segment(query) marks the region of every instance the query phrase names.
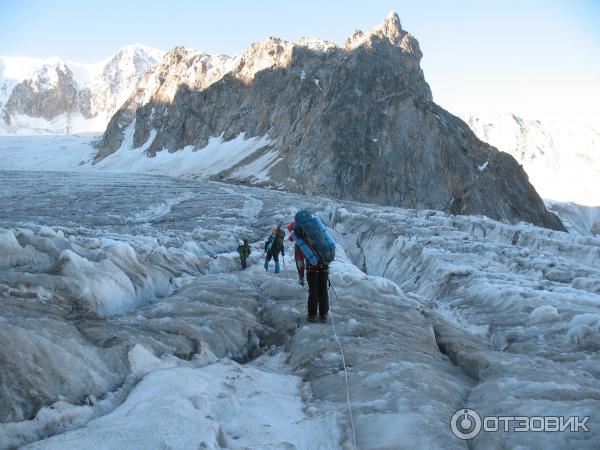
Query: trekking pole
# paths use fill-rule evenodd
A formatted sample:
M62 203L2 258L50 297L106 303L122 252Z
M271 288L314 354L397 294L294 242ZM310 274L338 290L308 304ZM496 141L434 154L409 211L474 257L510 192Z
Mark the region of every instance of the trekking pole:
M329 286L332 289L337 299L337 301L341 303L341 300L334 287L329 278L328 279Z

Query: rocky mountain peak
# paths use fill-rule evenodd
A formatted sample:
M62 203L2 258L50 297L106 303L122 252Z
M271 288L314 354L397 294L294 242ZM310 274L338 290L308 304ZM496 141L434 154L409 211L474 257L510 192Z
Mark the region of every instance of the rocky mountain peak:
M364 32L358 29L355 29L350 37L347 38L345 42L345 48L349 50L356 47L361 44L364 40Z
M383 22L378 26L371 30L371 35L376 33L388 38L388 39L397 46L402 37L403 33L406 34L402 29L400 20L398 14L394 11L390 11Z
M395 46L400 48L407 55L415 58L417 62L421 60L422 54L418 42L411 34L402 29L400 20L398 15L395 11L390 11L383 22L372 28L366 34L359 30L355 30L351 36L345 42L345 46L346 50L350 51L364 45L371 47L380 42L388 42Z
M178 45L172 49L167 52L164 56L161 62L161 65L176 63L186 58L191 54L196 54L201 52L194 50L189 49L181 45Z
M263 41L254 43L244 52L235 58L234 71L238 78L246 82L250 81L258 71L268 68L285 66L291 54L291 49L293 44L280 38L272 36Z
M513 158L479 141L465 123L433 103L431 93L419 64L421 54L417 40L402 29L397 14L391 12L383 22L366 33L355 32L345 49L313 38L293 43L273 37L251 45L245 52L229 61L179 48L172 51L111 120L101 142L95 160L99 162L115 153L143 147L150 158L162 151L174 152L189 147L203 149L217 137L224 141L233 141L242 137L264 143L263 147L250 151L238 165L229 166L223 162L221 171L211 175L216 179L269 184L284 189L409 208L438 209L457 214L481 214L513 222L523 220L561 230L561 222L547 211L522 169Z

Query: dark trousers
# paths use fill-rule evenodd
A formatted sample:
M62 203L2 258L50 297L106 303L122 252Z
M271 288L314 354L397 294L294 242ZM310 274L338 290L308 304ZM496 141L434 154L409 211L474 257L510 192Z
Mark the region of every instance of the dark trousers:
M268 251L266 255L266 261L268 262L272 259L276 262L280 261L279 260L279 252L273 253L272 251Z
M309 290L308 301L308 316L317 316L317 307L318 309L319 315L323 316L327 314L329 309L328 286L328 267L314 267L309 266L307 272L307 278Z
M246 269L248 267L247 262L247 257L241 255L240 257L242 268L242 269Z

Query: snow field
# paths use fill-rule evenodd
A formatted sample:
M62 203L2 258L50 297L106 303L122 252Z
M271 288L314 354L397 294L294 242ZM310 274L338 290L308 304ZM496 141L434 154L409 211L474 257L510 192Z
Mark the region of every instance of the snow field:
M439 212L379 210L364 207L351 210L330 208L329 215L338 240L349 246L354 244L353 261L371 272L395 281L403 291L412 294L431 310L432 324L439 347L459 367L476 381L465 397L465 404L483 415L590 415L592 423L600 411L597 355L600 348L600 335L598 331L600 304L597 287L600 282L600 240L544 230L526 225L512 226L470 217L449 217ZM584 437L573 433L517 434L485 433L472 442L475 448L497 448L523 445L532 448L592 448L597 431L592 428Z
M140 173L181 177L195 177L206 178L233 171L226 177L235 180L247 180L253 183L270 183L269 169L280 160L279 153L272 149L263 154L259 153L270 144L268 137L246 138L243 133L228 142L219 137L211 138L205 148L199 149L188 146L176 152L160 151L152 158L148 157L147 150L156 136L156 132L152 131L146 143L138 148L133 148L133 135L136 122L132 122L124 132L125 138L119 150L97 163L93 161L97 151L92 144L100 135L89 133L75 135L39 136L0 136L0 170L31 170L79 172L96 171L115 173Z
M93 160L97 152L92 143L100 139L101 135L90 133L50 136L0 136L0 170L66 171L71 172L104 171L114 173L139 173L194 178L214 178L259 185L272 185L270 170L282 160L277 149L272 148L268 136L247 138L243 133L229 141L223 141L222 137L212 137L204 148L198 149L189 146L174 152L164 150L157 152L154 157L148 157L147 150L156 137L156 131L152 130L147 141L138 148L133 148L135 120L123 131L124 139L120 149L95 165ZM549 178L544 174L542 182L530 166L525 165L535 187L546 200L546 206L559 216L569 231L578 234L592 236L600 234L600 207L583 205L596 205L594 194L596 175L591 172L600 170L595 162L591 167L571 169L569 182L555 183L556 174ZM578 179L579 172L586 173L588 180L583 188L571 180ZM555 189L561 189L568 184L572 191L557 194ZM554 173L556 164L561 167L567 163L552 163L550 173ZM533 158L534 164L543 164L537 161L544 158ZM539 169L540 173L545 174L549 169ZM588 148L583 154L592 154ZM486 162L479 169L485 170ZM582 204L570 203L581 200ZM30 128L35 124L30 123L26 126ZM519 155L513 154L519 161Z
M344 371L330 324L306 324L306 290L298 285L290 244L286 241L286 270L277 275L262 269L262 243L274 223L286 224L300 207L319 212L339 245L330 278L342 300L329 296L346 359L358 448L466 448L450 431L449 419L457 409L468 406L484 414L518 414L598 415L600 392L598 377L600 246L598 239L518 225L507 225L479 217L452 217L436 211L412 211L341 202L252 188L147 176L12 173L4 176L6 212L0 219L2 248L8 253L0 264L0 321L0 359L5 369L0 404L0 448L31 443L34 448L63 448L83 441L87 448L126 447L137 440L150 448L229 447L292 448L351 448ZM599 433L592 422L589 434L485 433L469 444L474 448L535 447L554 448L594 448ZM235 248L243 235L254 244L250 269L241 272ZM76 201L82 208L65 208Z
M250 366L243 366L229 360L214 362L201 368L172 365L161 361L146 350L137 350L136 359L142 359L148 373L129 394L126 399L115 411L91 421L85 427L24 448L60 449L72 447L99 448L187 448L277 448L328 449L338 429L333 416L326 419L306 415L300 393L303 383L299 377L266 372Z

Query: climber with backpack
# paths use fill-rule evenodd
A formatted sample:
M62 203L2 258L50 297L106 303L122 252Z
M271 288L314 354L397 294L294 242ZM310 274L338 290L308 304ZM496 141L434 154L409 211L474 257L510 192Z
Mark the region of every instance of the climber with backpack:
M326 322L329 309L328 287L329 263L335 259L335 242L319 218L307 210L301 210L295 216L293 238L306 260L306 268L309 291L307 303L308 315L306 319L310 322L317 322L317 311L321 322Z
M238 251L240 258L242 269L246 269L248 267L247 263L247 259L250 255L251 253L251 249L248 242L248 239L244 238L242 242L241 241L238 247Z
M275 273L280 273L279 256L280 253L283 257L285 256L284 245L285 232L281 228L281 226L277 226L272 228L272 233L267 239L265 243L265 247L266 257L264 265L265 270L268 271L269 265L270 260L273 259L275 263Z
M304 287L305 269L305 264L304 255L299 247L296 243L294 246L294 258L296 265L297 270L299 279L299 284ZM295 222L293 220L287 227L290 234L288 238L291 242L294 242L294 238L293 235Z

